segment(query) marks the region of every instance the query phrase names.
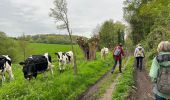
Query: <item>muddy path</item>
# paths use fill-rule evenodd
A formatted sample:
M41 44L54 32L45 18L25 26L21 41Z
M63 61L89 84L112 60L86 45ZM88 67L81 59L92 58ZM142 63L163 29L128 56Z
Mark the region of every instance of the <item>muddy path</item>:
M101 85L107 78L108 77L111 75L111 71L109 71L104 75L102 75L104 76L100 78L95 84L91 86L83 93L76 99L79 100L96 100L96 97L95 99L93 95L99 90L99 88Z
M134 74L135 80L135 87L134 85L133 90L130 96L125 99L128 100L153 100L155 99L152 91L152 84L149 77L147 72L145 71L147 70L141 70L143 71L136 70Z

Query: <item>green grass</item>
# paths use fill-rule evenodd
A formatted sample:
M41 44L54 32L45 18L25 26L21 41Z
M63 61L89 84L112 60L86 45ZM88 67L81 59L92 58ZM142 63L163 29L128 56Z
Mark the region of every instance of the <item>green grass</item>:
M67 45L55 44L50 44L36 43L31 43L30 45L29 43L29 48L33 49L32 50L32 54L43 54L47 52L53 57L51 58L54 58L55 60L56 57L54 53L62 51L63 52L71 51L71 45ZM83 57L82 52L79 47L78 45L74 45L76 54L79 55L78 58L81 57L79 58Z
M118 82L117 82L115 90L113 92L112 96L112 100L124 100L125 97L129 95L130 89L131 91L133 84L134 86L134 81L133 74L134 70L133 67L134 59L135 58L131 57L126 67L126 68L123 73L118 80Z
M17 64L13 64L13 71L15 79L15 80L11 82L10 83L8 77L6 82L2 84L1 88L0 89L0 99L8 99L13 100L11 99L26 100L33 100L40 99L40 100L44 99L67 100L75 100L78 95L79 95L86 90L89 86L93 84L104 74L109 70L112 68L108 65L110 64L111 66L112 60L111 55L107 58L107 62L100 59L100 55L98 53L97 57L98 59L94 61L90 61L88 62L83 59L83 55L78 47L79 46L75 46L77 49L78 58L77 62L78 66L78 75L74 77L73 70L74 69L68 69L63 73L59 73L58 67L58 63L54 62L55 66L54 69L54 73L53 77L48 71L47 73L47 77L43 77L42 73L38 75L37 79L34 79L29 82L23 78L22 67ZM67 45L46 44L40 44L35 43L30 45L33 49L35 54L42 54L46 52L50 53L54 59L56 59L54 53L54 52L61 51L69 51L71 46ZM52 60L55 61L57 60Z
M114 73L107 77L106 78L102 83L101 87L100 85L99 88L99 90L92 96L96 99L99 99L106 91L106 89L110 87L110 85L114 82L116 77L119 72L119 68L117 64L115 71L114 72ZM126 57L124 60L123 58L123 65L126 63L127 59ZM112 64L111 66L113 66Z

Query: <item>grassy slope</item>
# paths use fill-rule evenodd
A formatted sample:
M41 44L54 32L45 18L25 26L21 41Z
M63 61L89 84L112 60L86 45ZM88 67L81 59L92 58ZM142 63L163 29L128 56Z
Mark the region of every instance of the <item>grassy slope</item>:
M88 62L84 61L83 56L80 50L81 49L77 49L78 59L78 75L76 76L73 75L73 70L71 69L67 69L64 73L60 74L57 67L57 62L53 63L56 65L54 69L54 74L52 77L49 71L47 74L48 78L44 78L42 74L39 74L36 80L35 79L30 82L24 80L21 66L14 64L13 68L13 72L15 77L15 80L11 82L6 82L1 86L0 91L0 98L3 99L28 99L45 99L66 100L73 100L80 94L85 90L86 90L88 86L92 84L111 68L111 66L107 66L111 63L112 63L111 56L107 57L107 62L100 59L99 59L95 61ZM66 51L70 50L70 46L66 45L45 44L32 44L29 46L35 49L33 49L36 55L37 54L42 54L46 52L48 52L52 55L53 59L55 57L54 52L61 51ZM100 58L99 54L97 58ZM55 59L52 61L56 61Z
M117 85L116 83L116 87L114 91L113 92L112 96L112 100L124 100L125 97L128 96L129 92L130 92L131 88L134 84L133 71L134 71L133 69L133 65L134 59L135 58L131 57L128 64L127 64L126 68L123 73L119 79Z

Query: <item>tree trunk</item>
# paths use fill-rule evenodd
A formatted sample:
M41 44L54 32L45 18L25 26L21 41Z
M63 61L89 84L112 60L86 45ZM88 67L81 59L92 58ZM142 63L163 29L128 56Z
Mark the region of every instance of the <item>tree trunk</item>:
M74 66L74 74L77 75L77 69L76 56L73 44L72 36L71 35L72 33L69 28L67 24L67 31L68 31L71 42L71 45L73 53L74 64L73 68Z

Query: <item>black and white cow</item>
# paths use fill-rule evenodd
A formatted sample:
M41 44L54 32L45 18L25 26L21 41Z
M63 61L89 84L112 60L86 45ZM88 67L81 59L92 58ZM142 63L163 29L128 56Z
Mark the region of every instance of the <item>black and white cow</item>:
M59 63L59 69L60 71L65 70L65 68L66 64L71 63L73 63L73 56L74 56L72 51L68 51L70 52L59 52L55 53L57 56Z
M12 71L12 65L11 58L7 55L0 55L0 73L2 76L2 81L5 81L5 72L7 72L9 74L10 80L13 80L14 78Z
M25 79L29 79L28 80L32 79L32 77L36 78L38 73L43 73L49 69L50 70L51 70L52 75L53 73L53 65L51 63L51 56L47 53L43 54L45 55L33 55L27 58L24 62L20 62L19 64L23 66L23 71Z

